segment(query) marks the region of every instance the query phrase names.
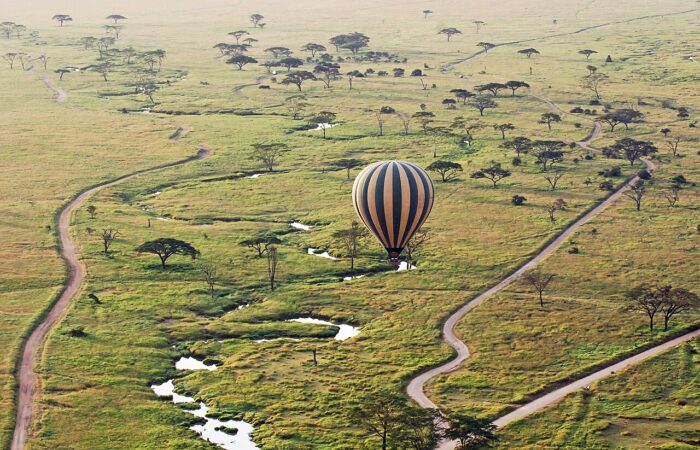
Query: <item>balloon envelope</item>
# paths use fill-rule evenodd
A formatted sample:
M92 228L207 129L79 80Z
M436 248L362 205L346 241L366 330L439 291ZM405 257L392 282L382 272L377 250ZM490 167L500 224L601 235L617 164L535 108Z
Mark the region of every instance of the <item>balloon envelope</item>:
M382 161L367 166L356 178L353 188L353 198L355 209L363 222L387 250L391 259L396 259L410 239L427 219L432 209L434 198L434 187L431 179L423 169L410 162L402 161Z

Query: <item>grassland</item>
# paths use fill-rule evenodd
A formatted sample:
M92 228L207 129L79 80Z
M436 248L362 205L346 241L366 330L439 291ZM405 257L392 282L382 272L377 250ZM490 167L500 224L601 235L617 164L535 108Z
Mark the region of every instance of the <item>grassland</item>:
M359 393L380 385L401 389L413 373L448 359L451 351L439 341L440 324L451 311L522 263L568 222L604 197L599 171L620 164L625 178L639 170L577 147L560 167L567 172L558 191L551 192L531 156L522 167L512 167L493 124L511 122L517 128L511 135L579 141L590 130L592 117L568 115L550 132L536 121L548 107L530 93L549 98L566 111L591 99L579 86L587 62L576 50L589 47L600 51L593 62L612 77L602 96L617 108L640 98L647 122L603 135L596 148L628 135L665 143L658 130L667 125L687 141L680 160L662 156L656 182L640 213L633 212L631 201L621 201L583 229L575 239L582 253L570 255L566 246L542 266L558 277L544 310L538 310L529 291L517 285L473 311L460 323L460 332L475 354L463 368L429 387L439 405L491 416L546 386L667 334L647 335L642 317L621 312L620 297L629 286L649 279L670 282L697 291L697 187L684 189L679 207L670 209L661 196L675 174L698 179L698 157L691 141L700 136L661 101L698 108L693 64L682 59L696 33L693 15L650 19L525 44L543 52L531 60L514 55L521 45L500 47L445 74L437 68L475 51L478 40L505 42L571 32L588 25L694 7L677 1L632 6L631 2L571 9L571 2L555 2L545 13L523 1L485 7L478 16L489 23L478 35L463 25L464 35L447 44L436 30L475 19L452 2L443 4L428 21L419 14L423 4L299 5L300 10L282 14L269 3L233 8L210 1L195 12L176 2L165 15L126 4L123 13L130 17L120 45L168 49L161 79L171 82L157 93L155 110L185 114L122 114L149 106L144 96L127 95L130 75L118 68L105 83L95 73L69 74L59 84L69 95L66 105L56 105L36 74L5 70L0 87L11 100L0 112L10 125L0 136L4 158L17 176L2 178L6 226L14 241L2 259L3 344L12 349L3 364L2 406L9 405L13 388L10 376L21 336L50 300L63 279L50 226L53 212L77 191L96 182L188 155L200 144L214 150L207 161L141 178L105 191L91 201L99 210L94 220L82 209L73 219L73 231L89 273L84 292L98 295L100 305L81 295L48 343L43 362L42 416L30 448L210 448L184 426L191 417L153 396L148 384L177 375L171 362L179 355L191 353L223 364L218 371L179 376L177 387L208 403L216 413L241 416L256 425L255 441L265 448L372 448L376 443L347 419L346 410ZM327 170L333 160L352 157L368 161L403 157L426 167L437 155L462 163L466 170L455 183L437 183L437 203L429 223L433 238L419 257L419 270L408 273L380 273L343 283L349 264L306 255L308 246L341 252L330 236L355 217L348 201L351 184L343 171ZM249 66L240 73L217 57L212 45L226 39L226 32L245 27L250 8L257 8L271 20L251 54L262 59L262 48L280 44L295 49L310 41L323 42L340 30L364 32L372 37L371 47L409 58L406 64L344 63L343 70L429 67L425 80L438 87L424 91L415 77L357 79L351 92L343 79L325 90L320 83L304 84L308 114L326 109L337 111L339 123L324 141L319 133L295 131L306 121L290 119L285 100L295 89L270 82L263 68ZM373 111L386 104L411 115L424 102L443 126L459 115L479 121L474 109L446 110L440 103L450 89L521 78L532 85L531 91L498 98L499 108L487 112L473 148L457 145L459 138L423 136L415 122L410 136L403 136L398 118L388 117L386 136L378 137ZM96 55L74 44L83 35L96 33L103 13L83 4L85 18L62 30L36 18L41 46L60 65L89 65ZM190 241L221 271L216 298L209 298L197 267L188 260L174 260L168 271L159 270L153 257L137 257L132 249L147 239L167 236ZM237 242L263 231L275 232L282 240L281 287L272 294L265 289L266 264ZM503 434L503 448L531 445L557 428L560 415L577 406L574 398L536 422L539 434L531 435L517 424ZM252 180L239 176L261 171L249 157L251 143L284 141L291 149L274 172ZM361 326L361 335L348 342L331 341L332 329L284 322L307 314ZM515 173L496 189L467 175L496 159ZM100 254L100 240L87 230L113 227L122 232L109 259ZM382 271L382 251L368 239L359 262L360 271ZM552 224L546 206L561 196L570 204ZM697 424L696 409L684 407L682 430ZM176 143L166 139L182 123L193 131ZM310 232L296 232L287 225L294 219L318 226ZM695 314L674 321L673 331L698 321ZM675 367L676 353L648 363ZM301 342L253 340L279 336L300 337ZM83 327L87 338L70 338L67 331ZM527 197L526 207L511 206L515 194ZM271 91L248 86L263 76ZM639 417L654 417L656 409L642 405ZM615 421L616 435L636 425ZM318 350L320 366L309 364L312 348ZM611 435L596 439L634 446ZM602 65L606 54L614 55L615 64ZM697 370L686 364L688 380Z

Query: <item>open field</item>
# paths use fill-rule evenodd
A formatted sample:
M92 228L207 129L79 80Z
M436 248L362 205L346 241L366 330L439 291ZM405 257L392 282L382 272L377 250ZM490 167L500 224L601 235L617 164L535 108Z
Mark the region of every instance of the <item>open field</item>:
M0 40L0 53L16 50L50 55L47 71L0 68L2 176L0 234L12 236L0 259L0 344L9 350L0 363L0 443L9 442L13 422L14 370L23 337L58 293L66 274L56 252L53 216L64 203L89 186L142 169L181 159L206 146L213 153L205 160L139 177L99 192L74 214L70 230L88 274L82 291L48 339L40 361L41 389L28 448L213 448L185 426L197 422L192 415L155 396L149 385L175 377L177 390L209 405L212 416L243 419L254 424L253 441L264 449L376 449L379 443L347 415L366 393L382 386L400 393L416 373L451 359L451 349L440 341L440 327L450 313L518 267L574 219L606 197L601 172L618 165L622 173L608 180L617 186L644 166L603 157L601 149L626 136L655 142L657 170L639 212L625 196L592 220L541 266L556 277L541 309L532 291L518 282L466 315L456 329L474 354L461 368L428 384L428 395L442 408L492 418L558 383L700 323L698 310L675 317L668 332L648 333L644 315L623 308L624 292L643 282L667 283L700 293L697 274L700 161L699 130L688 126L697 119L699 64L688 59L700 38L694 2L552 2L545 9L524 0L464 8L464 2L303 2L294 6L272 2L178 2L165 11L133 2L110 5L83 2L60 5L76 19L62 28L49 21L60 6L43 2L28 9L13 4L6 19L26 23L36 36ZM692 383L697 377L697 341L608 380L498 434L500 448L622 447L633 448L687 441L700 420ZM432 237L417 256L418 270L392 273L373 237L364 240L355 273L332 235L356 218L349 198L353 180L333 163L345 157L363 160L406 159L426 168L436 158L459 162L465 171L446 184L434 172L436 203L428 224ZM342 73L373 68L375 75L355 79L351 90L346 76L325 88L321 82L305 82L301 90L282 84L285 68L272 75L255 63L236 71L212 46L240 27L260 41L247 53L262 62L270 58L262 49L281 44L295 51L308 42L324 43L338 32L360 31L371 37L370 50L394 53L398 62L353 61L343 49ZM580 85L590 63L610 77L601 88L602 102L615 109L633 106L643 112L645 121L611 131L607 123L592 149L567 146L558 187L552 192L533 156L525 154L517 167L494 124L512 123L508 136L580 142L604 111ZM134 92L134 76L127 63L114 66L106 81L91 70L66 74L61 81L53 70L64 66L87 67L96 63L97 52L77 43L85 35L103 36L104 17L115 8L129 18L116 46L166 50L153 103ZM210 296L197 262L176 255L162 271L155 256L135 253L137 245L162 236L190 241L219 272L214 296ZM379 137L375 112L384 105L411 116L423 105L436 116L431 126L449 127L457 116L477 125L472 146L464 145L465 133L425 134L416 118L405 136L399 114L385 115L384 135ZM511 80L525 80L531 88L501 92L484 116L459 101L453 111L442 104L452 89ZM266 259L237 244L264 231L280 238L279 288L268 291ZM281 142L289 148L269 174L250 156L253 144ZM359 327L360 335L347 341L333 340L337 328L287 321L310 316ZM494 160L513 173L496 187L469 175ZM217 370L184 373L173 368L180 355L192 355L218 366ZM323 132L304 129L310 116L325 110L336 113L338 125ZM528 41L500 46L443 72L439 69L477 52L477 41L499 42ZM675 208L664 199L677 175L687 178ZM297 121L290 114L288 96L303 93L307 105ZM670 155L660 128L682 138L679 158ZM554 106L566 112L551 130L537 120ZM108 257L102 254L101 229L120 231ZM257 10L270 21L264 30L254 29L246 17ZM546 208L560 197L569 205L551 221ZM437 30L456 25L464 32L448 42ZM335 261L308 255L308 247L330 252ZM542 53L529 59L515 52L532 45ZM595 115L567 113L576 106L597 110ZM293 220L314 226L309 232L290 227ZM599 51L588 60L576 52L584 47ZM425 90L411 71L424 69ZM515 194L527 197L523 207L510 203ZM691 110L687 120L676 117L681 105ZM406 77L390 76L394 67L406 68ZM178 140L169 139L179 126L187 132ZM477 34L470 21L488 22ZM425 20L419 11L429 7L436 12ZM85 208L88 204L98 208L93 219ZM66 94L59 104L53 86ZM583 27L611 24L578 33ZM320 364L310 362L315 349Z

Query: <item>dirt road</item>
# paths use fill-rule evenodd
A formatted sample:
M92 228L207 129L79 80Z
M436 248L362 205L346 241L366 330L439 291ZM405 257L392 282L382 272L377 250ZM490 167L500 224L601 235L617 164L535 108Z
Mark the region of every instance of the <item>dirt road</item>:
M634 177L627 182L619 189L564 230L549 244L516 271L460 308L448 318L443 327L443 340L455 349L457 354L455 358L445 364L420 374L410 382L407 388L407 394L419 405L424 408L438 408L436 404L427 397L424 390L425 384L437 376L454 370L470 357L470 352L467 346L455 333L455 326L468 312L508 286L529 270L551 255L564 242L583 225L618 199L628 190L630 186L638 181L639 177ZM589 380L586 378L573 382L522 407L499 420L505 423L522 418L534 411L541 409L560 400L570 392L578 388L582 380ZM599 379L610 374L619 365L625 363L624 367L634 364L651 355L661 353L674 345L668 343L664 343L622 362L602 370L590 376ZM584 148L588 148L589 143L598 137L602 128L600 123L596 122L592 131L579 145ZM438 449L443 450L454 449L457 442L445 441L440 443ZM649 171L655 170L656 166L653 162L644 160L644 163ZM697 332L691 332L677 339L686 340L692 339Z
M141 175L154 172L181 165L206 158L211 152L207 149L201 147L196 155L182 160L152 168L135 172L85 190L60 210L56 224L60 246L60 254L68 266L69 274L60 296L43 319L34 329L24 345L20 363L17 371L18 397L15 426L11 450L23 450L25 445L33 417L33 404L38 389L37 384L36 361L40 359L46 337L52 329L61 319L72 301L80 291L85 274L85 267L80 261L76 251L75 243L70 239L69 226L72 213L88 198L100 190L114 186Z

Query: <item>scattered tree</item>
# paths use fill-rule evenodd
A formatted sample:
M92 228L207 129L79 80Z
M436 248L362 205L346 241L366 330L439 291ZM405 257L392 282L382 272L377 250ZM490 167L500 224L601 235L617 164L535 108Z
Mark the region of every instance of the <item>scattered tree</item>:
M240 40L242 37L251 34L247 31L243 30L236 30L238 31L229 32L228 35L233 36L235 39L237 44L240 43Z
M281 143L257 143L252 145L253 149L253 153L252 158L261 162L270 173L274 170L274 165L280 156L288 151L288 145Z
M431 124L435 116L433 112L427 111L419 111L413 114L413 118L417 119L420 123L423 131L425 135L427 135Z
M362 78L366 76L360 71L358 70L354 70L352 71L351 71L346 74L348 81L349 85L349 89L353 90L353 82L355 78Z
M339 246L343 247L343 252L346 257L350 258L351 262L351 271L354 271L354 260L359 256L360 241L366 234L366 230L360 227L359 223L353 220L349 229L338 230L332 234L333 240L334 238Z
M540 119L538 123L544 124L548 124L548 128L551 132L552 126L550 125L554 122L561 122L562 119L560 115L552 112L547 112L542 114Z
M609 124L613 132L615 128L620 123L624 124L627 130L630 123L640 122L644 115L640 112L632 109L620 109L608 113L601 117L601 119Z
M337 116L336 113L329 111L321 111L310 119L310 124L317 125L315 126L320 127L323 133L323 138L326 139L326 132L329 127L333 124Z
M563 199L559 198L554 201L547 207L547 211L551 222L553 222L556 220L555 216L556 212L561 210L565 210L568 205Z
M524 153L528 153L532 146L532 142L529 138L520 136L505 142L501 145L502 148L511 149L515 151L518 158Z
M190 256L193 260L199 255L199 251L190 244L180 240L169 238L160 238L155 240L145 242L136 248L136 252L154 254L160 258L162 268L166 268L166 261L173 255L180 254L178 255Z
M448 425L443 432L444 437L457 441L459 443L457 449L463 450L478 449L488 447L491 441L497 438L495 433L496 427L487 419L482 419L460 414L452 413L448 415Z
M452 27L448 27L450 28L445 28L439 31L438 34L443 34L447 36L447 39L448 43L450 41L452 36L459 34L462 34L462 32L456 28Z
M277 245L282 243L280 239L272 235L265 234L260 236L250 239L245 240L240 242L239 245L250 248L256 250L258 257L262 257L269 249L269 247L273 245Z
M316 78L312 72L306 71L294 71L288 73L282 81L282 85L283 84L287 85L292 84L296 86L300 92L302 89L301 87L304 81L311 80L316 80Z
M350 171L355 168L360 167L363 163L363 161L358 159L341 159L334 162L333 165L346 170L347 172L347 179L350 180Z
M681 140L682 139L678 136L674 139L668 140L666 143L670 150L672 155L674 158L678 156L678 151Z
M324 52L327 50L326 47L320 44L314 43L308 43L302 47L301 50L306 52L310 52L312 58L315 58L317 52Z
M674 288L671 286L665 286L657 290L662 294L663 302L661 312L664 318L664 331L668 331L669 322L672 317L678 313L688 310L696 310L700 309L700 298L696 294L681 288Z
M232 57L225 62L228 64L232 64L237 66L238 70L242 70L245 65L253 63L257 63L257 60L253 58L246 55L240 55L240 54Z
M476 172L472 173L471 178L476 179L489 179L493 184L493 188L496 188L498 182L507 177L511 176L511 172L502 168L500 163L492 162L492 165L489 167L480 169Z
M455 97L461 100L462 100L463 104L466 105L468 99L475 96L475 94L474 94L469 91L465 89L461 89L457 88L459 89L454 89L450 90L450 93L454 94Z
M476 31L478 35L479 32L481 27L487 24L486 23L486 22L479 20L475 20L471 22L476 26Z
M210 296L214 299L214 293L215 285L218 279L218 267L216 264L208 262L210 263L202 263L199 265L199 269L201 272L207 285Z
M265 17L260 14L256 13L250 16L250 18L249 18L255 29L260 24L262 19Z
M544 307L543 298L543 293L552 281L555 276L554 274L550 274L537 271L532 271L527 273L523 277L523 282L531 287L538 293L540 305L542 307Z
M497 107L498 105L494 100L488 97L484 96L475 97L470 103L470 104L480 112L480 116L483 116L486 109L492 109Z
M413 236L408 242L404 250L405 251L407 266L409 269L414 265L415 261L415 256L431 238L430 230L421 227Z
M424 16L424 19L427 19L429 15L433 13L433 11L426 9L427 10L423 10L422 12Z
M639 141L632 138L624 138L619 140L614 144L603 149L603 154L607 157L616 159L621 158L627 159L630 163L630 167L634 165L635 161L639 160L643 157L650 155L657 152L657 148L650 142L646 141Z
M301 114L308 105L306 101L306 97L303 95L295 95L287 98L286 100L288 109L291 113L294 120L298 120L300 118Z
M583 55L586 56L586 59L589 60L590 56L599 52L593 50L587 49L583 49L585 50L580 50L578 53Z
M539 54L541 53L537 50L533 48L526 48L528 49L519 50L517 53L526 55L528 58L529 60L533 55L537 54Z
M496 47L496 45L492 43L486 42L479 42L477 45L477 47L481 47L486 54L488 51L489 50Z
M89 214L91 219L95 219L96 215L97 207L93 205L89 205L86 209Z
M532 147L538 151L533 155L536 157L537 163L542 164L542 170L547 172L549 163L550 167L555 163L563 161L564 154L561 149L566 148L566 143L559 141L536 141L532 143Z
M491 92L494 97L497 96L499 91L503 89L507 89L508 87L506 84L493 82L474 87L476 91L483 93L484 92Z
M63 27L64 22L72 22L73 20L71 16L70 15L62 14L57 14L52 17L52 20L59 22L61 27Z
M267 258L268 266L268 277L270 285L271 291L274 291L276 287L276 278L279 260L279 256L278 252L277 247L273 245L268 248L268 254Z
M319 76L319 78L324 84L326 88L330 88L331 84L331 81L338 79L340 75L339 71L340 67L338 64L330 62L321 62L314 67L313 73Z
M115 24L119 22L117 21L123 20L127 20L127 17L117 14L112 14L114 15L107 16L106 19L109 20L113 20Z
M552 174L548 174L544 175L544 177L547 181L549 184L552 191L555 191L557 186L558 181L564 176L564 172L556 171Z
M463 170L462 166L458 163L455 162L438 160L430 164L427 168L427 170L439 173L441 176L442 182L446 182L451 180L455 178L458 172L462 172Z
M102 241L104 250L103 252L105 256L109 256L109 249L113 242L117 237L120 233L116 230L110 228L108 229L103 229L100 236Z
M500 131L502 135L502 140L505 141L506 133L507 131L514 130L515 128L514 124L508 123L504 123L506 124L497 124L493 126L494 130Z
M379 391L369 395L350 408L350 417L354 423L358 423L365 427L368 431L378 437L381 441L381 450L387 450L388 448L390 433L399 428L402 420L404 405L405 404L402 398L395 394L387 391Z
M641 204L646 192L645 184L642 180L638 180L638 181L632 184L629 189L624 192L624 195L631 199L635 202L637 212L641 210Z
M654 320L655 316L661 309L664 303L664 294L663 289L653 288L645 286L638 286L629 291L626 296L627 300L631 303L629 307L632 310L640 311L645 313L649 319L649 330L652 334L654 327Z
M521 81L512 80L505 83L506 87L512 90L512 96L515 96L516 94L517 89L522 88L529 88L530 86L528 83Z
M600 89L603 84L607 82L608 76L600 72L596 72L587 76L583 78L582 85L583 88L592 91L596 95L596 99L601 99Z

